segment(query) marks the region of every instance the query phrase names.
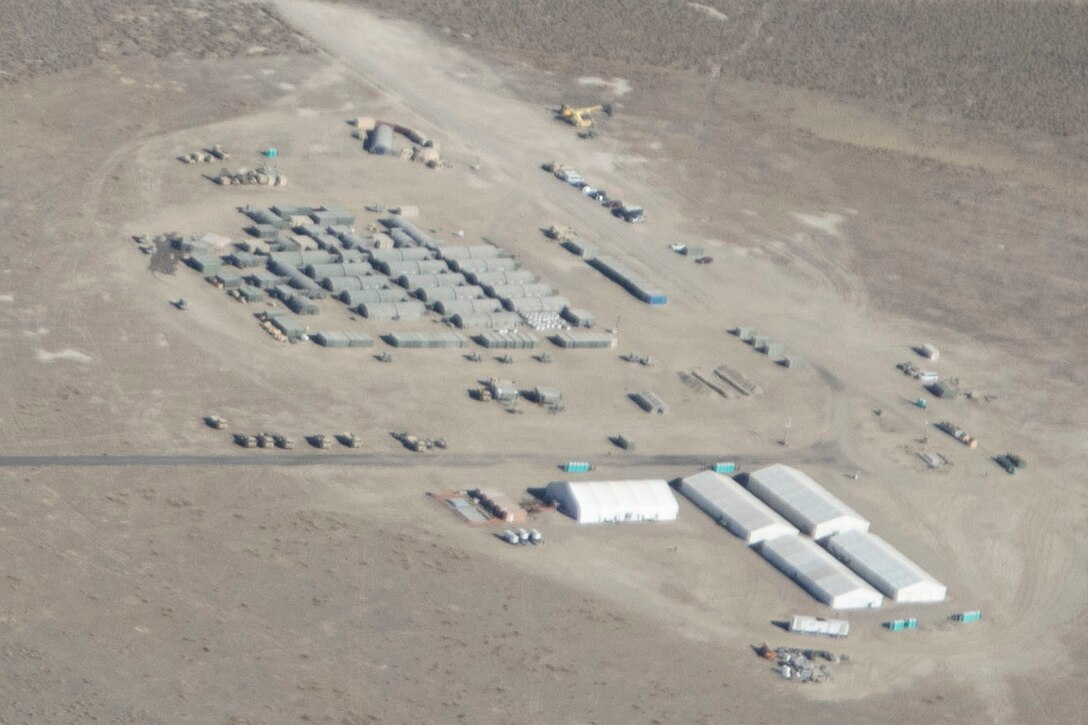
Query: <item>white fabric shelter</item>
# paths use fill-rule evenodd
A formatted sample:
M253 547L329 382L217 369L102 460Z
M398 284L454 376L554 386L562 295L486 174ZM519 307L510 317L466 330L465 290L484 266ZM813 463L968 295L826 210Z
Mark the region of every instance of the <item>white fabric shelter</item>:
M894 601L915 603L943 601L947 595L947 588L880 537L869 532L849 531L831 537L824 543L828 550L851 569Z
M814 597L834 609L878 608L883 600L882 595L857 576L811 539L798 536L783 536L762 542L760 549L761 554L784 573L803 587Z
M749 474L747 488L806 534L818 540L848 530L867 531L871 523L806 474L789 466L777 464Z
M558 509L569 515L580 523L594 523L657 520L667 521L676 520L678 513L678 504L666 480L622 480L618 481L558 482L548 483L546 497L555 503Z
M731 478L709 470L683 478L680 483L679 491L717 522L751 545L780 536L797 534L798 530L755 496Z

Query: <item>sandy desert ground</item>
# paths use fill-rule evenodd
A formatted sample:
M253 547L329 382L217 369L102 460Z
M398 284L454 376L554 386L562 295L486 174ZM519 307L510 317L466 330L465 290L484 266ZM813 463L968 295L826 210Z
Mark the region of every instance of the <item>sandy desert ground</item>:
M821 27L822 3L794 12L770 3L639 4L661 29L661 54L625 34L610 4L558 4L553 28L513 23L487 3L402 3L333 4L283 0L271 8L251 3L166 4L126 31L126 4L94 4L97 37L130 36L125 53L111 42L31 68L22 49L2 66L19 80L0 88L0 203L6 226L0 257L0 392L1 528L8 566L0 586L0 720L7 722L532 722L536 723L1075 722L1085 720L1085 488L1085 214L1077 113L1037 108L982 82L977 94L1009 105L984 117L937 99L856 90L850 74L809 79L765 47L718 59L745 36L712 13ZM242 239L241 204L342 203L368 222L367 203L418 204L427 228L496 242L606 324L619 319L619 350L553 352L554 363L466 361L460 351L399 351L390 365L364 351L277 344L237 305L186 268L155 273L130 239L136 233L215 231ZM826 685L781 682L750 649L761 642L807 645L772 622L825 609L684 500L676 524L584 528L548 511L533 518L549 544L518 549L457 521L424 493L488 484L516 496L558 477L562 460L594 460L602 477L676 477L723 457L749 470L778 460L802 467L869 517L878 531L951 587L949 602L849 615L855 632L830 647L851 657ZM569 224L604 250L624 255L671 294L667 308L648 309L539 233L551 223ZM360 114L400 120L433 135L454 167L440 171L363 153L344 121ZM217 187L175 156L215 142L234 150L237 163L258 164L258 149L277 146L288 188ZM362 450L245 452L200 423L212 411L240 430L358 431ZM893 368L922 339L942 348L938 369L979 392L978 398L911 407L919 387ZM566 411L518 414L468 399L467 390L491 374L564 389ZM588 177L649 209L647 225L623 225L538 168L547 160L567 159ZM619 110L591 143L552 119L548 107L564 97L590 101L614 95ZM680 374L727 363L764 387L760 398L724 398L686 386ZM724 332L749 323L810 361L806 369L785 371ZM321 322L371 331L435 328L435 322L370 324L322 302ZM397 429L447 437L449 451L412 455L388 435ZM672 405L668 416L646 417L624 396L649 386ZM612 28L578 63L550 57L582 47L570 26ZM188 29L180 46L161 34L181 11L215 24L216 33ZM947 416L982 439L972 452L926 426ZM672 241L703 244L716 262L701 268L666 248ZM1025 454L1031 469L1010 478L988 458L1009 449ZM904 637L881 630L881 620L917 615L923 629ZM1044 3L1039 28L1049 38L1048 12L1075 19L1082 6ZM977 607L986 617L976 627L953 627L946 615ZM928 472L915 455L921 449L945 453L952 465ZM861 3L861 27L897 12ZM622 432L638 440L637 452L615 450L606 437ZM653 369L619 361L623 351L655 355ZM1053 62L1077 43L1054 36ZM1009 3L995 13L1015 20L1023 7ZM790 446L777 444L788 418Z

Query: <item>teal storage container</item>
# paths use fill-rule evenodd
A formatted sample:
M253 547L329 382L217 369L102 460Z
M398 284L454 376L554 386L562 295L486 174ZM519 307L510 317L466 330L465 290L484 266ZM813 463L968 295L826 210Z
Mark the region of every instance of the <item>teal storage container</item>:
M975 610L956 614L951 617L953 621L965 623L981 621L981 611Z
M892 631L917 630L917 619L912 618L910 619L893 620L883 623L884 627Z

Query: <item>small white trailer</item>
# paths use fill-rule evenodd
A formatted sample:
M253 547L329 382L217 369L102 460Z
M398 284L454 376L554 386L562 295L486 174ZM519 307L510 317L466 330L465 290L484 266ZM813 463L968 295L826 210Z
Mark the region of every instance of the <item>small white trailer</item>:
M845 620L822 618L804 615L794 615L790 623L789 631L791 632L843 638L849 634L849 622Z

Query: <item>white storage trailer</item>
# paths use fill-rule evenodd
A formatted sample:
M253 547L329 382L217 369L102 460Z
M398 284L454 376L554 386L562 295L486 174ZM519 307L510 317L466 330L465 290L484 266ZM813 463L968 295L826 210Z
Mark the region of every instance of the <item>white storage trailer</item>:
M761 542L759 547L760 553L777 568L808 591L816 599L834 609L876 608L882 604L883 596L811 539L799 536L783 536Z
M667 482L662 479L652 480L620 480L616 481L556 482L549 483L546 490L546 497L555 503L558 509L582 523L626 522L641 521L671 521L676 519L678 514L678 504Z
M846 637L849 633L849 621L837 619L828 619L804 615L793 615L790 623L789 632L838 637Z
M749 490L803 532L818 540L848 530L868 530L870 525L868 521L806 474L786 465L776 464L749 474L747 486Z
M704 471L681 479L678 489L686 497L718 523L750 545L785 535L796 535L799 530L731 478L712 471Z
M826 548L838 559L888 597L898 603L927 603L944 601L947 596L947 588L880 537L870 532L848 531L830 537L825 543Z

